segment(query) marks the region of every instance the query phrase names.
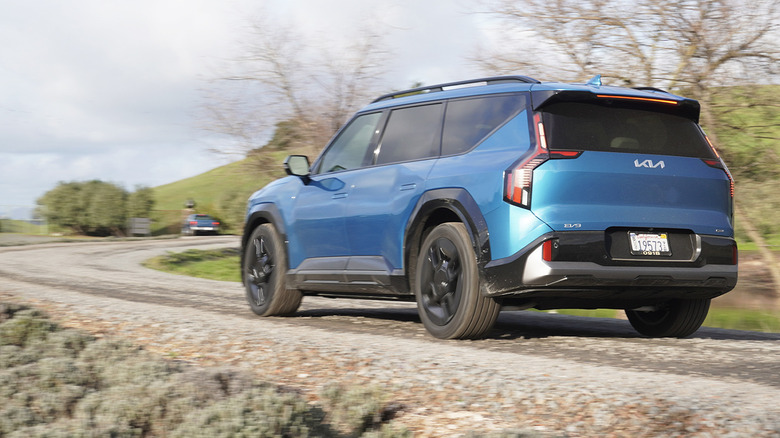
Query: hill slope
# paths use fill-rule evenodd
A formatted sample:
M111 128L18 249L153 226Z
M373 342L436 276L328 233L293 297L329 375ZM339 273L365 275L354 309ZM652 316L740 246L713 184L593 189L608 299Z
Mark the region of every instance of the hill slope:
M223 223L223 229L228 232L241 232L240 225L242 221L247 199L251 194L282 174L280 165L278 171L262 172L251 166L245 158L189 178L153 188L156 202L155 234L177 233L184 213L185 203L190 199L195 201L195 212L210 214L220 219Z

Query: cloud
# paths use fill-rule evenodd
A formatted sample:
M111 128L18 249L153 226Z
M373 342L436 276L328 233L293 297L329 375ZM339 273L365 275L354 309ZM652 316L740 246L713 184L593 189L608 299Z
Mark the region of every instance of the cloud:
M216 141L199 128L198 115L202 101L202 90L225 62L234 58L248 34L249 17L268 12L273 20L287 22L307 32L325 46L341 47L367 26L387 26L387 43L393 57L387 67L387 89L401 89L419 80L427 84L468 78L474 71L464 60L480 31L474 20L448 1L389 0L385 2L297 0L268 0L260 5L254 0L138 0L130 2L95 0L40 0L4 2L0 21L0 113L0 215L3 205L29 205L59 181L99 179L122 184L129 189L138 184L153 186L191 176L228 162L225 157L215 156L205 151Z
M0 39L9 43L0 46L0 123L0 205L29 204L59 181L98 179L122 183L154 185L172 181L204 171L226 161L209 155L193 117L199 105L200 89L213 64L231 50L239 3L169 0L114 2L77 0L72 2L44 1L6 3L0 21Z

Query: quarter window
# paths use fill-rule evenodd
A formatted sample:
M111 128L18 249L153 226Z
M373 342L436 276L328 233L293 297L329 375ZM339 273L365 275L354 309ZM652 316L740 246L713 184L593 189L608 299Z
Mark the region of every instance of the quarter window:
M494 130L522 110L525 106L525 96L514 94L512 95L501 95L450 101L447 106L444 124L444 129L442 141L442 155L451 155L465 152L475 146Z
M378 123L381 117L381 113L374 113L358 116L348 126L344 128L322 157L317 173L325 173L353 169L368 165L373 157L369 150L372 144L372 140L376 132Z
M438 156L443 108L443 104L434 104L393 110L390 114L381 143L377 151L376 164L383 164L421 159Z

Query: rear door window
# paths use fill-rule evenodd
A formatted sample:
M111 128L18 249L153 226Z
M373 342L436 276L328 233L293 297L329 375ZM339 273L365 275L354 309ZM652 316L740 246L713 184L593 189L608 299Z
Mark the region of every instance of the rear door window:
M523 95L514 94L510 95L498 95L450 101L447 105L442 142L442 155L451 155L458 154L468 151L479 143L495 129L524 109L526 100Z
M386 164L435 157L439 155L440 135L444 104L440 103L435 104L396 109L391 112L380 144L376 152L376 164Z
M696 123L686 118L661 112L638 109L606 106L582 103L565 102L554 104L544 109L543 118L548 147L553 150L575 150L617 152L681 156L703 158L713 158L713 153Z

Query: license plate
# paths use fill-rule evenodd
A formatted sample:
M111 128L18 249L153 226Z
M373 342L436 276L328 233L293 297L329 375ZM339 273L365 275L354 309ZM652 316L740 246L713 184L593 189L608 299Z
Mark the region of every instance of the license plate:
M668 241L668 235L665 233L649 233L629 232L629 236L631 247L631 255L650 256L672 256Z

